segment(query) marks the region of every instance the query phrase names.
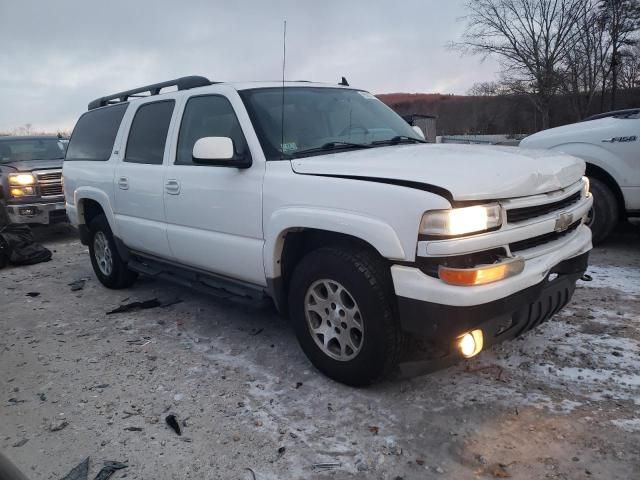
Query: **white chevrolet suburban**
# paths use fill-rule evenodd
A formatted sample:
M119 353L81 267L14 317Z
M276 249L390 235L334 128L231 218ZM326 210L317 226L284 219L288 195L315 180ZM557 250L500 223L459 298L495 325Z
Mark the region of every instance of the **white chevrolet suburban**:
M519 145L525 148L538 148L567 153L583 159L586 163L586 174L589 178L594 198L594 207L587 222L593 233L594 244L603 241L621 219L640 216L640 108L605 113L590 117L581 122L541 131L524 139Z
M499 148L426 144L421 135L370 93L346 86L302 82L214 83L202 77L185 77L99 98L78 121L69 143L63 171L68 214L88 248L96 276L108 288L130 287L138 273L167 279L204 290L221 289L235 294L271 297L279 310L289 315L303 350L317 368L332 378L351 385L369 384L394 368L411 336L436 345L452 358L469 358L498 341L514 337L542 323L566 305L586 267L592 232L583 224L592 204L583 161L563 154Z

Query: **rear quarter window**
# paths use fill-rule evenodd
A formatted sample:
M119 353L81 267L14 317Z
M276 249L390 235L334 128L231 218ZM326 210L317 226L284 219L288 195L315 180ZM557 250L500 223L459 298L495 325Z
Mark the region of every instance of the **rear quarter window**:
M128 102L113 106L101 108L87 112L81 116L76 125L70 139L65 161L107 161L110 157L121 121L128 106Z

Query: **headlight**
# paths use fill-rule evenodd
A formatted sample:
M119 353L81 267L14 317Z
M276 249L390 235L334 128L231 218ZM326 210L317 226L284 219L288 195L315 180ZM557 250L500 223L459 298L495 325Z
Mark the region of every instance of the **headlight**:
M590 193L590 182L588 177L584 176L582 178L582 196L584 197L588 197Z
M15 198L19 198L29 196L34 196L35 194L35 188L31 186L27 187L14 187L10 188L10 195Z
M31 174L25 174L20 173L16 174L9 174L8 180L10 185L22 186L31 185L35 184L35 177Z
M492 205L475 206L428 212L424 214L420 226L420 233L425 235L438 236L454 236L475 233L484 231L498 227L502 224L501 209L498 204L490 204Z

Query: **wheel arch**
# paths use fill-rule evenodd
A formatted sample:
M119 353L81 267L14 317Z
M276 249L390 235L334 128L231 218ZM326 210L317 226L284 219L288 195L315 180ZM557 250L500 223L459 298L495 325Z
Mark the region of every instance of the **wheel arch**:
M360 221L353 218L347 220L341 212L342 219L334 223L330 222L317 222L307 222L301 221L297 225L277 228L277 233L267 237L265 244L265 270L269 292L280 311L286 311L286 298L292 273L299 261L308 253L321 247L332 246L342 246L367 250L384 259L404 259L404 252L402 246L391 226L376 219L367 218ZM363 234L367 231L376 233L368 236Z
M590 178L594 178L599 180L609 187L614 195L619 208L619 212L622 219L626 217L626 210L624 196L616 180L605 170L599 166L589 162L586 162L586 170L585 175Z

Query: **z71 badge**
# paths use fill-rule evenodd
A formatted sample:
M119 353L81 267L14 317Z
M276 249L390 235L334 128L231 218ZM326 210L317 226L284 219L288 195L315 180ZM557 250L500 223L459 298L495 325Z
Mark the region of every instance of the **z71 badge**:
M618 143L633 142L637 140L637 136L633 136L613 137L614 138L606 139L602 140L602 142L613 143Z

